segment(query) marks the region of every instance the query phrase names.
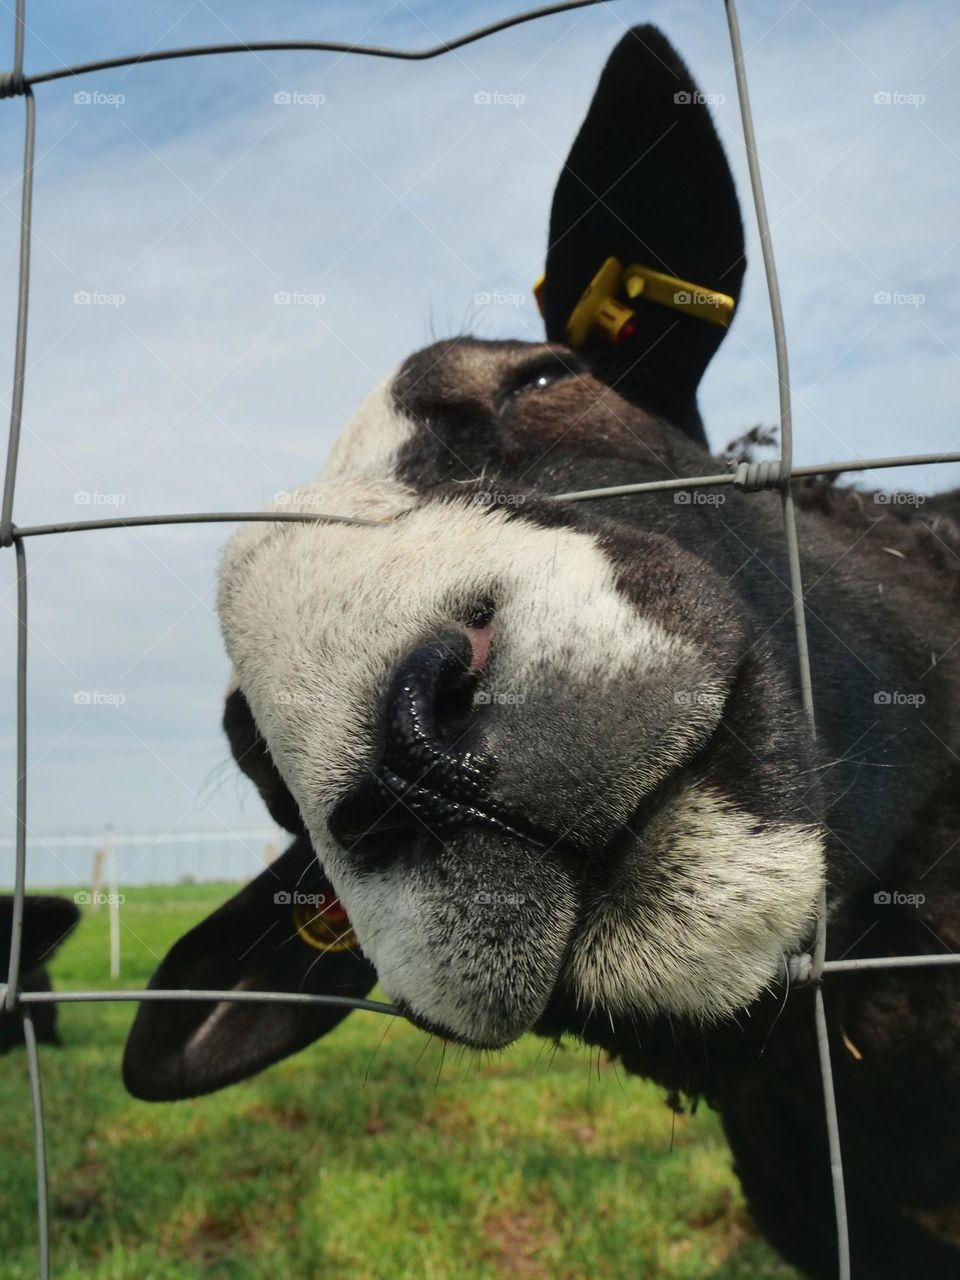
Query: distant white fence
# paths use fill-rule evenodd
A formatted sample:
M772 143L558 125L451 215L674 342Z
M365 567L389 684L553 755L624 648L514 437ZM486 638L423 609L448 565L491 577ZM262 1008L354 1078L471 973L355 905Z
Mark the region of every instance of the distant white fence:
M281 852L285 835L273 827L242 831L146 833L109 829L92 832L27 836L28 889L75 886L89 889L110 881L122 886L187 883L209 881L245 882L257 874ZM0 887L13 887L15 866L15 839L0 837Z

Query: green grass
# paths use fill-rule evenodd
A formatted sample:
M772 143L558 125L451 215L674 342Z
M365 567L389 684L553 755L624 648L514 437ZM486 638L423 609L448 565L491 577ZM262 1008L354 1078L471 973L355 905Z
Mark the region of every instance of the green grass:
M169 1105L139 1103L125 1095L118 1072L122 1048L134 1005L64 1005L59 1012L64 1048L41 1048L50 1166L53 1274L59 1280L309 1280L329 1276L361 1280L493 1278L724 1280L795 1277L759 1239L743 1205L716 1117L705 1110L675 1118L658 1091L575 1045L556 1053L532 1037L496 1056L459 1055L404 1024L356 1012L325 1040L254 1079L205 1099ZM20 1049L0 1060L0 1270L6 1280L33 1280L36 1274L32 1132L24 1053ZM226 885L131 890L123 910L123 985L142 987L170 943L233 891ZM54 981L60 989L109 987L106 910L86 918L54 963Z

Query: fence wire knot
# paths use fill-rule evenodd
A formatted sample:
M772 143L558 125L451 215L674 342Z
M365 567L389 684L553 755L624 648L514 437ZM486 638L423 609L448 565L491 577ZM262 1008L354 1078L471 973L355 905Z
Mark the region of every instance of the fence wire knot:
M763 490L781 488L786 477L780 458L761 462L740 462L735 469L733 484L735 488L744 492L758 492Z
M0 99L10 98L24 95L28 89L28 85L22 70L12 70L0 73Z

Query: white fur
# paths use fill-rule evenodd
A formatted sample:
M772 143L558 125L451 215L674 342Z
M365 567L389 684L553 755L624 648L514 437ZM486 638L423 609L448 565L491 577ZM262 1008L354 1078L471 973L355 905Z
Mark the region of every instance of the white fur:
M823 876L824 852L821 834L814 828L798 825L761 825L755 816L736 807L711 786L690 784L645 828L642 844L626 876L630 891L618 880L616 897L599 905L585 924L569 962L569 977L585 1006L627 1014L631 1012L687 1014L699 1018L722 1016L748 1004L784 973L784 953L800 948L812 925ZM667 882L658 871L668 845L671 874Z
M403 866L392 864L365 876L361 890L350 895L364 918L364 951L375 967L385 991L431 1023L464 1040L490 1047L505 1045L538 1020L553 989L576 917L574 900L558 888L545 908L526 899L514 912L508 907L498 909L496 953L490 941L468 945L474 960L487 974L509 974L514 988L521 988L520 1005L524 1014L521 1026L505 1024L497 1006L500 994L494 981L479 988L462 981L458 965L446 962L436 954L436 922L431 920L434 895L421 883L412 884ZM322 857L330 857L328 839ZM536 937L536 945L530 947L530 934ZM484 951L478 962L474 953Z
M383 381L369 393L352 416L333 448L324 471L325 477L332 480L350 477L373 477L387 475L392 471L398 451L414 434L416 424L397 409L391 393L392 377Z

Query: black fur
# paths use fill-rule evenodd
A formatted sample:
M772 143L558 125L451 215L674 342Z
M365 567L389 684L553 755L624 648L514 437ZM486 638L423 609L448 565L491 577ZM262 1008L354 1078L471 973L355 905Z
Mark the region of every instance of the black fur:
M27 895L24 901L20 980L20 989L29 992L52 991L47 965L56 950L75 928L80 916L78 907L68 899L55 896ZM61 1044L57 1024L57 1006L53 1004L40 1004L30 1007L37 1040L42 1043ZM13 916L13 897L4 894L0 899L0 980L7 981ZM1 1011L0 1016L0 1055L24 1042L23 1023L19 1012Z
M663 34L650 25L631 29L610 56L588 114L558 180L551 215L544 296L547 337L563 343L567 317L603 261L613 255L625 266L637 263L738 298L745 268L742 227L735 187L722 149L694 78ZM702 443L706 442L696 403L696 388L725 331L665 307L639 304L636 333L624 347L612 350L602 339L590 340L583 353L589 365L627 400L664 416ZM712 234L702 234L706 222Z

